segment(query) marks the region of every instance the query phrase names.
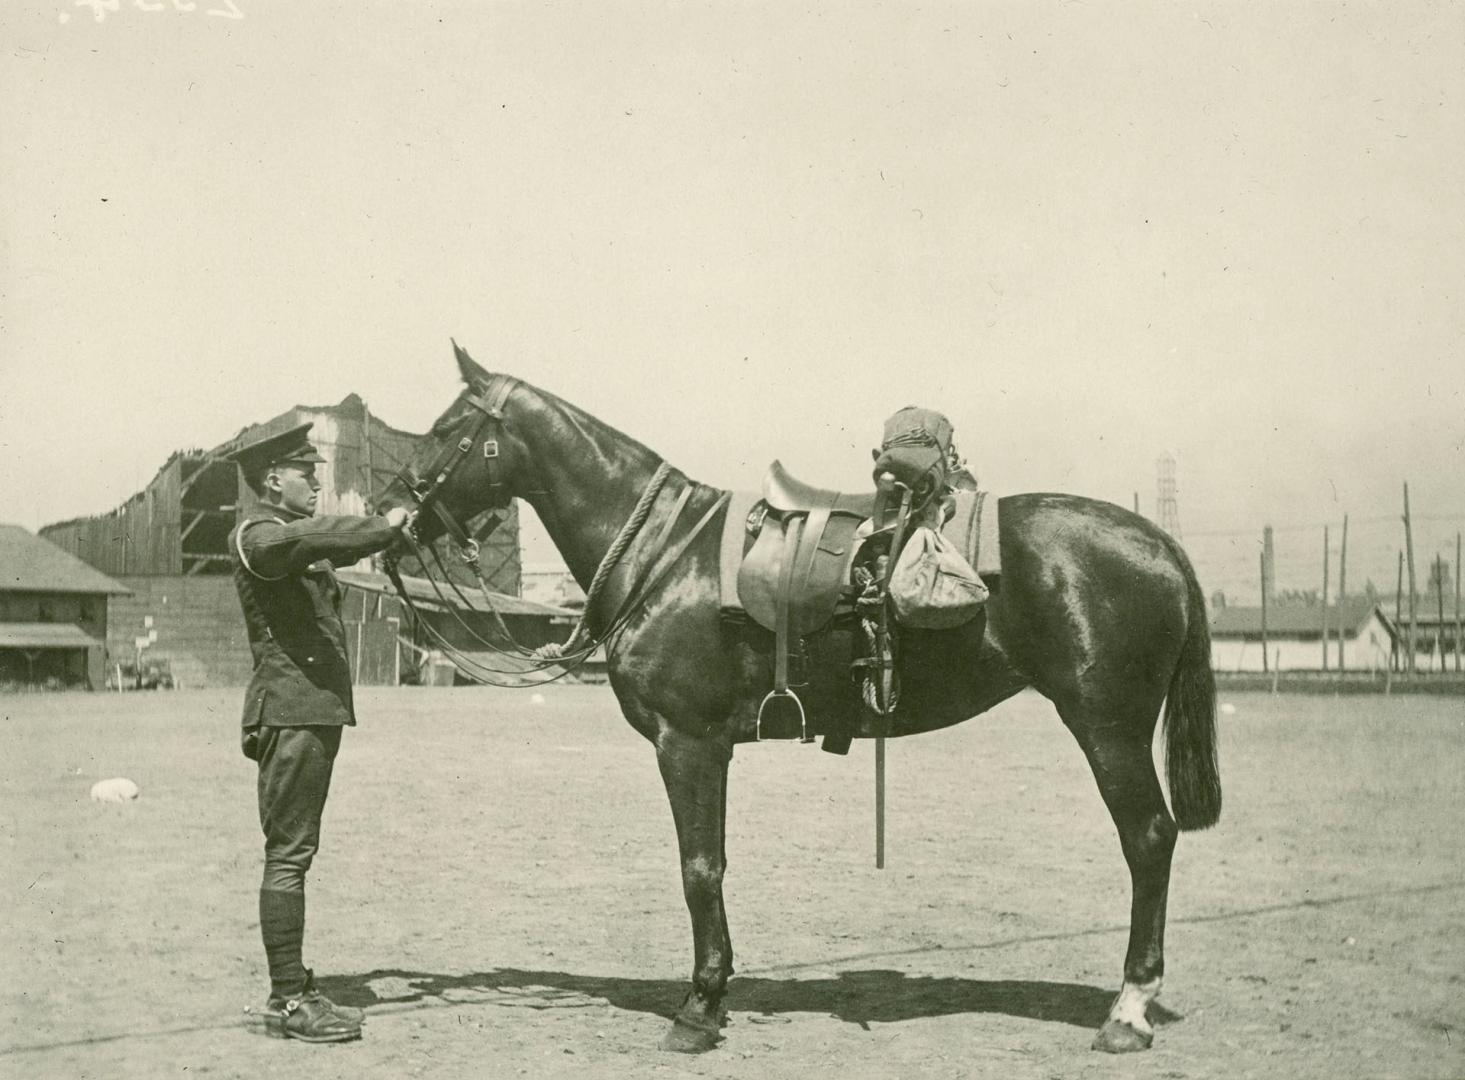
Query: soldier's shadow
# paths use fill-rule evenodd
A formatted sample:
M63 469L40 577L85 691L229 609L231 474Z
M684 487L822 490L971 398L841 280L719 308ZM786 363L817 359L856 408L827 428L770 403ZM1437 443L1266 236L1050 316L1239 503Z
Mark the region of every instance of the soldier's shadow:
M1095 1029L1104 1022L1115 991L1081 984L1015 980L975 980L956 977L909 976L900 971L876 969L840 972L836 977L802 978L733 977L725 1001L730 1012L745 1014L754 1020L798 1012L825 1014L860 1026L966 1013L993 1013ZM320 990L338 1003L369 1008L376 1005L492 1005L538 1009L583 1007L604 1002L616 1008L671 1018L687 991L686 981L574 974L564 972L505 968L461 975L449 975L389 969L319 979ZM1171 1023L1181 1017L1157 1004L1150 1006L1150 1019L1157 1024Z

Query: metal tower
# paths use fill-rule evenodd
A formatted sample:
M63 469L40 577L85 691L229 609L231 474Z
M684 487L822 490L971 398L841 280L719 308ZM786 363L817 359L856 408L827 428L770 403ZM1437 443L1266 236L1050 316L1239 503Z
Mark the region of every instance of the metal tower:
M1173 456L1167 453L1157 461L1158 480L1157 485L1157 524L1178 541L1182 539L1178 508L1178 500L1176 480L1176 463Z

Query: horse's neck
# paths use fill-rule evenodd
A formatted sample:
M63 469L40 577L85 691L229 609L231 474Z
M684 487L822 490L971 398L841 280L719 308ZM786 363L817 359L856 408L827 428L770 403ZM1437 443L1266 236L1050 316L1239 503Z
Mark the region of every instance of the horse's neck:
M544 432L529 445L544 483L542 491L526 495L580 587L587 590L599 565L662 462L651 450L575 407L545 394L535 408L543 411L534 424L535 433Z

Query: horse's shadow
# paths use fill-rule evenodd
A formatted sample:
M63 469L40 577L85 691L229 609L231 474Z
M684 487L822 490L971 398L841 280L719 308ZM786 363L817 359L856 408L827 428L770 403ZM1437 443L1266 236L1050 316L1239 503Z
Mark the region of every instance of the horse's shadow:
M986 981L952 977L910 976L895 970L843 971L832 977L810 979L735 977L729 982L726 1004L730 1012L770 1019L792 1012L822 1013L859 1026L965 1013L993 1013L1095 1029L1103 1024L1115 992L1080 984L1010 980ZM605 1002L615 1008L646 1013L670 1019L687 991L686 981L574 974L562 972L504 968L462 975L448 975L390 969L319 979L320 990L338 1003L366 1007L381 1005L485 1004L540 1009L575 1007ZM1152 1003L1149 1017L1156 1025L1174 1022L1180 1015Z

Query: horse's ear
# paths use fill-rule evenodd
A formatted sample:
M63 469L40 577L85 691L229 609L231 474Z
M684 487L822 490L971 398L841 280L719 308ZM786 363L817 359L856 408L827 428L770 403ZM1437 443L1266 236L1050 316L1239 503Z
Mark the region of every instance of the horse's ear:
M487 380L490 375L470 357L467 351L458 345L456 341L450 338L460 373L465 383L471 385Z

